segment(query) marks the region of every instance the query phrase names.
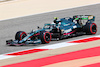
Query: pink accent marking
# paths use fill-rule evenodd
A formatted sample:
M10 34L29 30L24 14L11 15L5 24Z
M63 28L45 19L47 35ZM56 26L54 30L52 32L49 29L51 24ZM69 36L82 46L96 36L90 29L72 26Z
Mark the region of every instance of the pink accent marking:
M34 53L42 51L48 50L50 49L32 49L30 50L22 51L9 54L5 54L8 55L17 55L15 56L19 55L23 55L27 54Z
M88 38L79 40L68 42L69 43L82 43L89 42L97 40L100 40L100 37L90 37L92 38Z
M66 35L74 33L76 30L73 31L68 33L64 33L63 35Z

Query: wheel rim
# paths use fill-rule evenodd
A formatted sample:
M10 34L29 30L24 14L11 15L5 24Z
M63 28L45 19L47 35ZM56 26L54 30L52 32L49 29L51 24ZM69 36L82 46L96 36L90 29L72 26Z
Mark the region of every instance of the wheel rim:
M22 40L25 36L26 38L26 34L23 34L21 38Z
M21 32L20 39L21 40L28 35L24 32L22 34Z
M95 32L96 32L96 26L94 24L92 27L92 31Z
M50 34L46 33L45 37L46 41L50 41Z

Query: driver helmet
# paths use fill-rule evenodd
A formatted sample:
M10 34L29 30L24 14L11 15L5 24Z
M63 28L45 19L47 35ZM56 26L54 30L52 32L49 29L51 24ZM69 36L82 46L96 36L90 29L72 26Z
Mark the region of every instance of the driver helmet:
M53 18L57 20L59 18L55 17Z

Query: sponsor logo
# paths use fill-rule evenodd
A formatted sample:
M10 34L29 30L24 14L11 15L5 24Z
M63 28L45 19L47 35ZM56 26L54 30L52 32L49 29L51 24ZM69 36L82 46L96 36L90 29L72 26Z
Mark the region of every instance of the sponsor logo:
M69 24L64 24L64 26L67 26L71 24Z
M92 14L91 16L88 16L88 19L93 19L93 18Z
M70 29L63 31L66 33L70 32L71 30L72 32L71 27Z

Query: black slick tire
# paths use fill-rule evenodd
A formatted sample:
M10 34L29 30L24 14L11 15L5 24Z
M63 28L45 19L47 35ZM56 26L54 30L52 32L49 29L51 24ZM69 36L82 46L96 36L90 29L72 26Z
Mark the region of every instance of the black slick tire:
M43 44L48 43L50 42L52 37L51 36L50 32L48 32L44 31L46 32L41 32L40 37L41 41Z
M15 36L15 40L19 40L19 41L23 39L23 38L27 36L27 34L23 31L18 31Z
M97 25L94 23L87 23L84 29L85 29L86 34L91 34L89 35L96 34L97 30Z

